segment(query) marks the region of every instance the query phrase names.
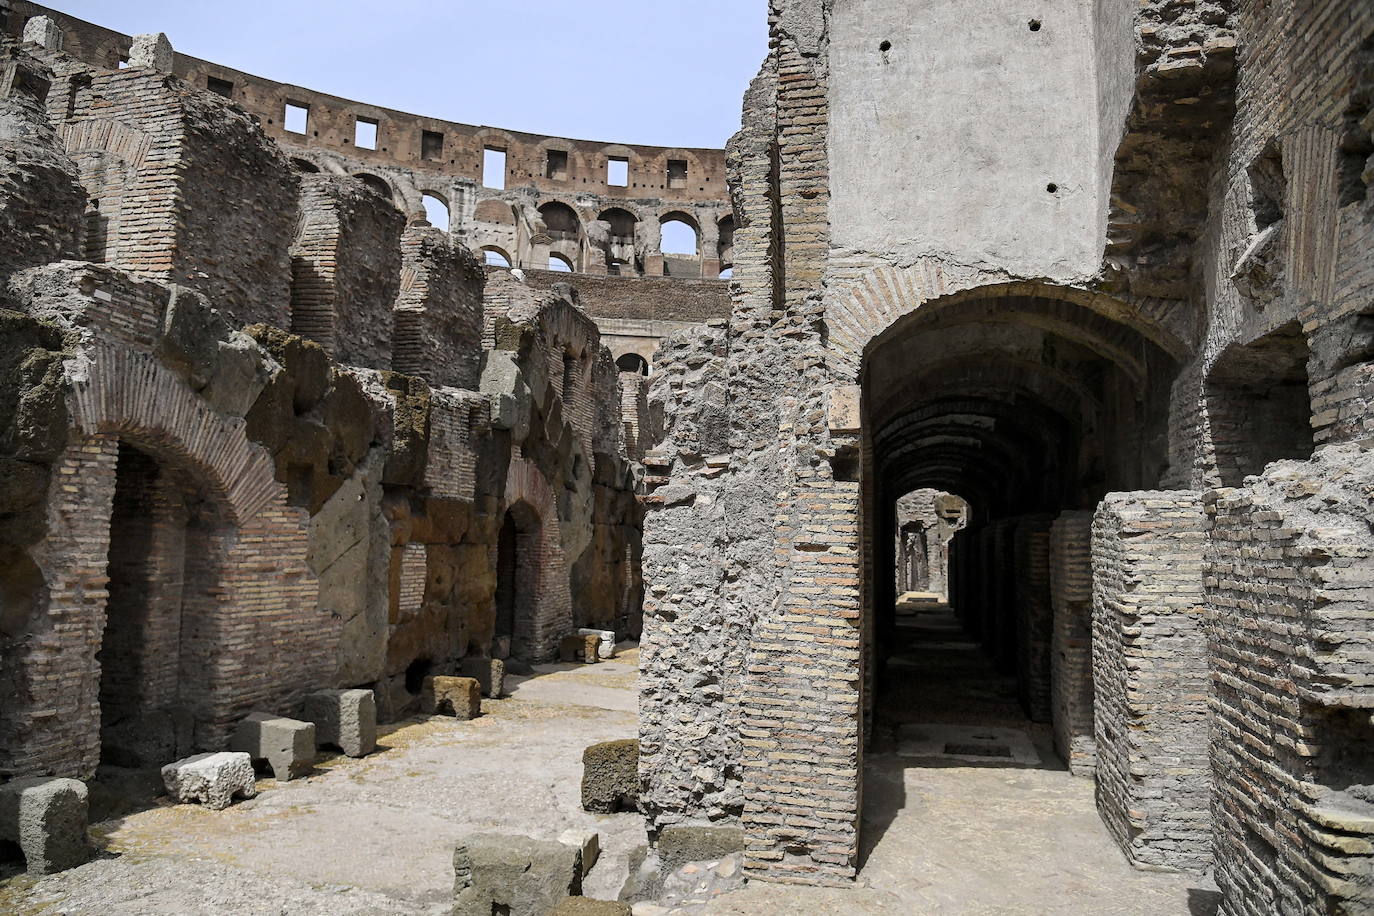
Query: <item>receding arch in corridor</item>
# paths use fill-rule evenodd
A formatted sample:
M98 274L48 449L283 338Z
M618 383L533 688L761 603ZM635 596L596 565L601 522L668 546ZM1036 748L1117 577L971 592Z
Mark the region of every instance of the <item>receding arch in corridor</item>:
M892 319L881 331L867 331L840 309L830 333L840 353L852 353L861 394L860 479L867 737L871 750L915 753L912 734L937 735L946 726L956 738L924 744L919 752L977 758L981 746L958 737L959 726L986 733L993 758L1005 752L1003 739L1022 723L1042 765L1053 765L1051 661L1053 612L1049 570L1052 527L1062 514L1091 510L1108 491L1149 489L1167 474L1169 398L1182 351L1169 333L1128 305L1083 291L1025 284L967 290L928 301L896 302L900 285L889 278L880 284L886 298L863 310L870 320ZM931 629L932 609L897 604L898 499L922 489L958 495L969 503L966 527L953 535L948 552L949 624ZM936 679L920 667L941 664L912 646L924 638L934 645L977 647L978 665L942 669ZM1019 749L1008 762L1026 765Z

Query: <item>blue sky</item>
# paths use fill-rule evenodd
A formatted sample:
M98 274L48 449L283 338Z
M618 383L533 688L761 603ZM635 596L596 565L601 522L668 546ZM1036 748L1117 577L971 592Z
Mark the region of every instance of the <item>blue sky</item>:
M125 33L166 32L177 50L268 78L383 106L449 120L573 138L683 147L720 147L738 127L743 93L766 53L766 0L392 0L388 2L275 0L211 3L198 0L49 0L48 6Z

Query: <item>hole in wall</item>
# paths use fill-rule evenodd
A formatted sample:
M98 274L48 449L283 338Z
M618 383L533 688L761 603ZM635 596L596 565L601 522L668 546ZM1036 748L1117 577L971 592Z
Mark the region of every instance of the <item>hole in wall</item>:
M1059 186L1055 183L1052 182L1046 185L1046 191L1051 194L1056 194L1059 190Z
M423 658L414 660L407 668L404 675L405 689L412 694L419 694L423 688L424 682L432 670L433 664L430 659Z
M885 53L891 50L892 46L891 41L887 40L883 40L879 46L880 51Z
M1041 30L1042 26L1041 20L1037 19L1031 19L1028 23L1029 30L1033 32L1037 32Z

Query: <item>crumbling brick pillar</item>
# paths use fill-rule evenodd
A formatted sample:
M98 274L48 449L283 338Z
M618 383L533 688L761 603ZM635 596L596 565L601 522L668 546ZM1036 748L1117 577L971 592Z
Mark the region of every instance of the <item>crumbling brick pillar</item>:
M1050 534L1050 565L1053 624L1051 656L1051 691L1053 707L1053 727L1056 749L1075 776L1092 776L1096 763L1096 746L1094 734L1094 692L1092 658L1092 567L1091 544L1093 514L1089 512L1065 512L1054 522Z
M1093 524L1093 645L1097 762L1097 805L1107 827L1134 865L1190 870L1205 868L1211 860L1207 707L1208 677L1202 596L1203 519L1200 494L1189 491L1110 493L1098 507Z
M301 225L292 249L291 320L292 330L319 343L331 356L347 364L387 370L392 364L392 308L399 287L401 234L405 218L393 204L356 179L316 173L303 176L300 201Z
M477 389L480 375L484 273L479 263L465 248L452 242L447 233L429 226L413 225L406 229L400 241L403 263L399 293L394 304L395 334L392 368L398 372L418 376L431 385Z
M1221 912L1230 916L1266 913L1317 914L1374 912L1374 674L1374 625L1369 612L1374 573L1368 494L1374 483L1374 456L1356 445L1322 449L1313 460L1274 463L1244 488L1211 490L1203 497L1208 519L1205 581L1212 683L1212 804L1217 880L1224 897Z

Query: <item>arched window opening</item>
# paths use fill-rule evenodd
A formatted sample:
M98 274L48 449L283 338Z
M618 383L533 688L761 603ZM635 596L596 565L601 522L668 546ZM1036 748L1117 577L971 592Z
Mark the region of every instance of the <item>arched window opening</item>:
M622 372L636 373L645 376L650 375L650 365L644 357L636 353L626 353L616 360L617 369Z
M719 236L718 245L718 253L722 255L726 252L733 248L735 225L733 215L727 215L718 222L718 232Z
M732 279L734 275L734 271L732 266L723 266L718 276L722 280L728 280Z
M670 216L662 221L662 238L660 249L664 255L697 256L699 251L699 237L695 225L678 216Z
M509 256L504 252L494 247L486 247L482 249L484 262L488 266L507 268L512 266Z
M422 202L426 213L426 217L430 224L447 232L450 227L450 212L447 202L437 194L426 192L422 194Z
M545 204L538 209L544 221L550 236L557 240L575 240L579 237L581 227L579 218L574 210L569 206L560 202L554 201Z
M388 182L376 175L368 173L358 173L352 177L360 181L376 193L388 200L394 200L392 189Z
M311 174L321 172L320 168L314 163L306 159L296 157L290 160L293 167L297 172Z
M621 207L606 209L599 215L598 219L609 224L612 244L633 244L637 219L633 214Z
M557 272L574 272L575 269L572 263L568 258L561 254L555 252L550 254L548 269Z

